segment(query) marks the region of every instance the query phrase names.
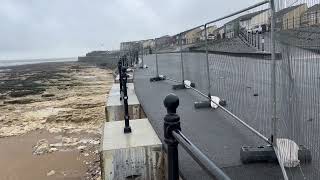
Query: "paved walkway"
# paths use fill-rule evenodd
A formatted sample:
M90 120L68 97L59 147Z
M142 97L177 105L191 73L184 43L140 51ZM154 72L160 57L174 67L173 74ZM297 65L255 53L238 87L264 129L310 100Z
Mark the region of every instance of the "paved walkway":
M154 56L146 56L145 63L151 68L147 69L139 69L135 71L135 76L134 81L137 96L142 105L147 116L159 137L163 142L163 118L166 113L163 103L165 96L170 93L175 93L180 99L180 105L177 112L181 118L182 132L203 152L224 171L233 179L257 179L274 180L282 179L282 174L280 168L277 164L266 163L258 164L243 165L240 161L240 146L255 146L266 145L259 139L220 109L195 109L193 103L203 99L195 92L191 90L185 90L173 91L172 88L173 83L169 81L153 82L149 82L149 78L155 76L154 66ZM207 175L183 149L179 147L180 168L182 176L188 179L210 179ZM289 179L302 179L300 170L296 168L288 170ZM175 73L177 72L169 63L166 70Z

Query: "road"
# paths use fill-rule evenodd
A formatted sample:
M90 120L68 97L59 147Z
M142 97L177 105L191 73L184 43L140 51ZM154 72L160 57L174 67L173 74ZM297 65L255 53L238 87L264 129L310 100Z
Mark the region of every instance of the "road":
M193 103L204 99L195 92L191 90L172 91L171 87L172 82L166 81L150 83L149 78L156 75L155 64L155 54L144 58L149 69L135 71L135 86L138 97L147 115L160 138L163 139L162 125L165 112L162 101L166 95L172 92L176 93L180 99L180 104L178 112L181 117L182 130L201 150L233 179L281 179L282 175L279 166L275 164L258 164L244 165L240 163L239 147L247 145L255 147L266 144L220 109L194 109ZM290 61L286 55L282 61L277 61L277 111L279 119L278 126L279 137L289 138L309 148L313 156L313 163L308 165L303 164L297 168L286 169L290 179L317 179L320 175L319 152L319 141L318 137L320 124L319 113L320 78L319 69L319 55L304 51L290 48ZM271 61L268 60L209 54L211 88L209 93L227 100L227 108L236 115L269 138L272 133L271 126L272 113L271 78ZM185 78L196 83L196 88L207 94L208 89L205 54L199 53L183 53ZM175 54L164 54L158 55L159 73L171 78L182 81L181 74L180 53ZM189 179L208 179L205 173L191 158L185 151L180 150L180 165L182 174ZM290 62L290 66L285 62Z

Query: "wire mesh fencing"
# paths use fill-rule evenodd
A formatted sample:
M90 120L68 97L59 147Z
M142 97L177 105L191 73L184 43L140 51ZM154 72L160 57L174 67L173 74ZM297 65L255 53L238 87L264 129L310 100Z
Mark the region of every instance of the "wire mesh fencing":
M226 109L268 139L268 143L286 150L278 156L279 161L282 166L282 172L285 179L317 179L320 175L320 156L319 152L320 146L319 134L320 130L320 35L320 0L279 0L277 1L264 1L257 5L175 35L171 39L161 40L168 46L162 45L154 48L153 55L146 57L150 67L148 71L154 75L162 75L182 83L186 80L196 83L196 89L208 96L216 96L227 101ZM302 147L309 149L312 155L312 165L293 160Z
M291 179L317 179L320 175L319 149L320 142L319 138L320 126L320 121L319 117L320 113L319 87L320 79L320 47L319 31L320 26L318 13L320 9L319 1L302 0L294 1L286 0L276 6L277 11L275 15L278 22L277 26L276 37L277 50L282 54L282 58L278 61L276 78L277 100L278 105L277 112L279 120L278 137L282 139L289 139L295 142L298 146L302 145L309 149L312 155L312 165L300 163L296 165L298 171L295 171L291 168L286 169ZM285 142L284 144L292 153L296 147L289 142Z

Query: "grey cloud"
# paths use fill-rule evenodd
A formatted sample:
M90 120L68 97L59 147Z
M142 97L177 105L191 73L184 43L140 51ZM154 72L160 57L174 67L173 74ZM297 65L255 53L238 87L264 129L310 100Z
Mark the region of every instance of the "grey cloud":
M236 10L258 2L258 0L243 0L239 1L231 0L124 0L15 0L2 0L0 8L0 59L23 58L77 56L94 49L118 49L121 41L146 39L167 34L171 35L234 11Z

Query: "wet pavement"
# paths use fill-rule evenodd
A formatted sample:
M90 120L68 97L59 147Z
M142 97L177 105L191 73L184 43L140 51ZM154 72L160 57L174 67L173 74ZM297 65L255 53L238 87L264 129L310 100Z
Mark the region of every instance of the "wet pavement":
M135 71L135 85L137 95L151 123L159 136L163 141L163 118L166 113L163 104L163 100L168 93L175 92L180 99L180 105L177 112L181 117L182 132L233 179L282 179L282 174L280 168L277 164L267 163L244 165L240 162L240 147L248 145L254 147L266 144L220 109L215 110L209 109L194 109L193 103L204 99L195 92L190 90L173 91L171 86L176 83L166 81L149 83L149 78L156 76L155 63L155 55L144 57L145 62L150 68ZM270 73L271 61L262 59L228 57L224 55L214 55L209 55L211 86L210 91L212 95L216 95L227 100L227 108L267 137L271 136L271 88ZM316 80L319 74L317 70L319 55L298 51L291 50L293 55L295 53L293 61L293 72L297 74L294 82L300 90L300 94L308 103L313 97L312 106L308 105L300 106L301 111L294 111L292 104L297 104L297 101L286 102L286 98L279 98L281 122L279 122L280 136L293 139L309 148L313 155L313 162L307 165L303 164L296 168L287 168L290 179L318 179L320 165L317 150L319 146L318 139L315 135L319 130L319 118L317 114L319 110L318 102L313 98L318 92L318 84L303 83ZM184 68L185 78L196 83L196 88L207 94L208 90L208 84L205 65L205 54L197 53L184 53ZM159 65L159 73L176 80L181 81L180 54L164 54L158 55ZM180 150L180 164L182 175L188 179L210 179L205 173L185 151ZM284 79L288 76L278 60L279 73L276 80L282 83L277 84L277 92L280 97L284 96L290 83ZM306 56L313 60L314 64L306 65ZM295 114L290 118L287 113L289 108ZM316 120L307 122L308 116L312 115ZM308 74L297 73L301 70L312 72Z

